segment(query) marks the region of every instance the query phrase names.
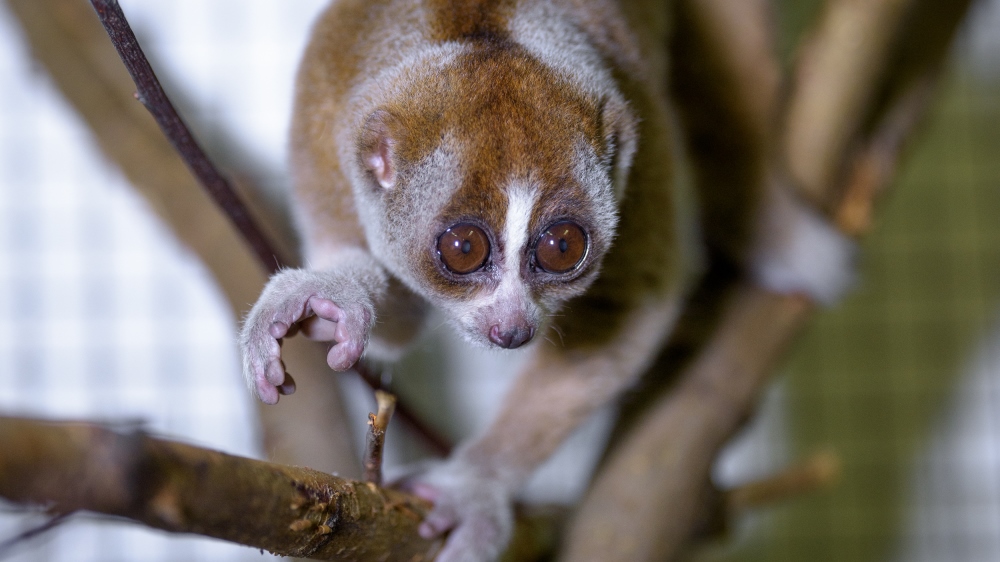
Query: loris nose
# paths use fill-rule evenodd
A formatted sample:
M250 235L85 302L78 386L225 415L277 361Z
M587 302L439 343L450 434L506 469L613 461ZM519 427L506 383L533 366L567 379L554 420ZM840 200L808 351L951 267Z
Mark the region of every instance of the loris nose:
M513 327L502 331L499 325L495 325L490 328L489 337L491 341L502 348L513 349L517 348L529 341L533 336L534 332L534 328L525 326L519 327Z

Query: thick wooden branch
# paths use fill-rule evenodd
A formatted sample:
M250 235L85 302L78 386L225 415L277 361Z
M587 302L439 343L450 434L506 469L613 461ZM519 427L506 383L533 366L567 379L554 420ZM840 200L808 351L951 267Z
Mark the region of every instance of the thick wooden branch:
M738 3L727 0L677 0L678 19L675 23L675 33L687 33L698 43L696 64L708 66L700 71L711 73L718 97L722 97L744 127L752 131L758 141L768 142L767 136L773 133L777 107L778 93L783 77L777 56L776 17L770 0L742 0Z
M771 7L767 0L680 0L672 3L674 27L670 43L670 91L680 119L693 174L704 233L712 238L705 240L714 259L717 254L738 263L746 255L753 228L752 214L746 210L755 207L769 180L767 165L771 158L781 74L776 54L776 41Z
M774 295L753 287L745 287L736 295L712 341L675 389L670 391L617 447L597 478L569 531L564 560L622 561L669 560L690 537L698 522L709 515L703 512L708 499L710 470L718 450L742 424L774 365L790 343L813 307L805 298Z
M795 184L814 202L828 206L831 186L842 166L847 148L859 129L865 116L865 107L870 103L878 88L880 75L884 73L893 44L908 10L916 0L834 0L828 2L819 26L801 50L793 79L792 97L787 109L783 151L787 156L787 168Z
M137 431L122 433L97 425L80 423L51 423L0 417L0 496L14 502L44 505L55 514L84 510L127 518L161 530L210 536L266 550L276 554L324 560L391 561L408 562L431 559L440 544L420 538L416 528L430 505L419 498L370 484L344 479L309 469L278 465L154 438Z

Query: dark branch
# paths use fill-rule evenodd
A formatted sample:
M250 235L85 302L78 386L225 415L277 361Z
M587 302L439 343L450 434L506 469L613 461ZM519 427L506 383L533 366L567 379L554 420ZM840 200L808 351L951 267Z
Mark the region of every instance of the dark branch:
M46 522L25 531L9 539L0 542L0 559L3 559L10 555L13 548L18 545L47 532L67 521L72 513L61 513L54 516L50 516Z
M273 274L290 262L281 257L273 244L269 241L231 185L209 159L175 109L157 79L119 5L117 0L90 0L127 69L135 82L137 90L136 97L150 112L166 136L213 199L223 210L269 272Z

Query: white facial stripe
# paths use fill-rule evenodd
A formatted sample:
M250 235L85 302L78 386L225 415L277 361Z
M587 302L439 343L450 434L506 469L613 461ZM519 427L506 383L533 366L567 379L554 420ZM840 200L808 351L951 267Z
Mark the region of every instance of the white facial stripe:
M501 277L499 285L495 290L488 291L470 300L453 303L445 303L444 306L455 306L450 312L462 317L464 312L494 305L498 302L507 299L523 290L521 277L521 261L524 255L523 249L529 241L530 218L538 197L537 190L514 184L508 190L508 205L504 229L502 236L505 252L501 264Z
M515 280L520 274L520 261L523 255L522 251L528 241L530 220L537 197L537 190L514 185L508 191L508 205L504 230L504 246L505 250L503 275L505 279L513 275Z
M480 322L479 312L490 309L493 315L498 317L512 314L517 311L507 309L517 303L521 307L530 305L529 299L520 297L526 292L521 277L521 261L524 255L524 247L529 241L529 226L533 208L537 201L537 191L520 185L513 185L508 190L508 204L504 229L502 233L504 252L501 268L501 279L498 287L466 303L461 307L464 312L472 311L471 314L460 314L460 321L469 328Z

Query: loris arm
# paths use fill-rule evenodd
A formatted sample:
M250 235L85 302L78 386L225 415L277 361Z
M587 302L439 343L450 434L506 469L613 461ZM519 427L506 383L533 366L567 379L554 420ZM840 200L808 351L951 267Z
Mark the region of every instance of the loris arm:
M314 320L303 325L306 334L314 339L337 342L328 352L327 363L335 370L346 370L357 361L365 350L375 318L375 305L384 299L388 284L388 275L369 253L359 248L339 250L323 270L292 269L284 270L273 276L245 321L240 335L245 377L250 388L263 402L271 404L278 402L279 394L294 393L294 382L285 372L280 356L280 340L292 332L294 326L313 317Z
M411 480L408 487L436 503L421 528L422 535L432 536L451 529L447 544L437 560L441 562L494 559L507 541L512 528L511 497L542 462L550 456L569 434L595 411L613 400L647 368L674 323L678 304L677 298L661 298L631 312L619 334L598 348L568 351L560 345L558 337L537 347L506 397L500 413L484 434L464 446L445 463Z

